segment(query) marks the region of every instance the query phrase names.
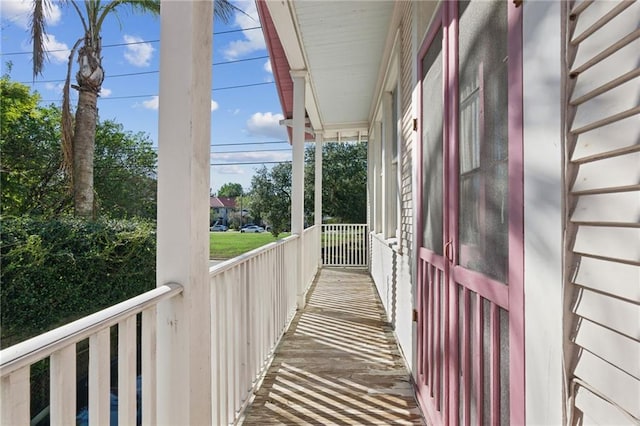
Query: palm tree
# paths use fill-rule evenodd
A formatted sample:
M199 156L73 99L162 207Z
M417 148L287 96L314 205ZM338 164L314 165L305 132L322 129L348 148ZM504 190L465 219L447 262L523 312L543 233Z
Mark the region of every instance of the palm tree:
M83 26L84 35L76 41L71 50L67 67L66 81L63 90L62 115L62 148L64 161L63 167L70 181L73 192L75 216L95 218L93 176L93 163L96 125L98 117L97 100L104 78L101 51L101 29L106 17L116 13L119 9L127 7L136 12L150 12L157 15L160 10L160 0L112 0L108 1L94 0L63 0L63 3L70 4L76 12ZM45 29L47 12L51 7L51 0L33 0L33 10L30 23L33 46L33 68L34 78L43 71L46 54L45 48L46 34ZM226 22L237 9L227 0L215 0L215 15ZM69 92L71 87L79 92L75 121L71 113ZM79 68L76 75L77 85L71 85L71 76L73 61L77 51Z

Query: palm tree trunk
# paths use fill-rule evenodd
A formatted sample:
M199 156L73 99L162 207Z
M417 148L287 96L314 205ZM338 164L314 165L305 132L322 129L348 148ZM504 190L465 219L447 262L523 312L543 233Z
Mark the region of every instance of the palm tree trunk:
M94 158L96 125L98 117L97 104L97 94L91 90L80 90L76 113L75 128L73 139L73 171L74 203L75 215L79 217L90 218L94 218L94 193L93 170Z

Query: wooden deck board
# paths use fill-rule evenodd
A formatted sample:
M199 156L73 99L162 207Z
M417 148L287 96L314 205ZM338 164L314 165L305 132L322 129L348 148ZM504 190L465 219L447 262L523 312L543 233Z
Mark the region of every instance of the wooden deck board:
M243 425L275 425L310 424L363 425L388 424L424 425L424 421L416 402L413 388L369 275L363 271L340 269L323 269L311 290L308 304L303 311L297 313L290 327L278 347L272 364L245 415Z

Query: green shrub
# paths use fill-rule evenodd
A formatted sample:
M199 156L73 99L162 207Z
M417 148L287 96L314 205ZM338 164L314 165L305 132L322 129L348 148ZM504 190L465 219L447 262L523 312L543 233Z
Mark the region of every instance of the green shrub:
M141 220L101 220L93 222L69 218L51 220L28 217L5 217L1 219L0 236L0 312L2 348L145 292L155 287L155 223Z

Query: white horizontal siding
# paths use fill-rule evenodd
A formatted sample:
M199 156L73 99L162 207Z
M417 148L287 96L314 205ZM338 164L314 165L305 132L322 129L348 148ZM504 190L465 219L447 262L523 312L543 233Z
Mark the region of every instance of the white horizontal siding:
M640 392L640 386L637 378L633 377L615 366L606 360L604 360L587 351L581 351L580 360L575 372L576 377L585 381L605 397L613 401L622 408L635 417L640 417L640 404L638 404L638 392Z
M636 136L637 130L640 126L640 116L637 115L586 133L578 135L574 152L571 160L577 162L589 157L599 155L603 153L629 148L640 143L634 136Z
M628 337L609 329L589 320L584 319L581 323L576 336L575 343L599 357L610 362L621 370L637 379L640 378L640 351L636 342Z
M640 340L640 331L638 326L639 314L638 305L617 298L611 297L585 289L579 293L579 301L574 312L581 317L586 318L595 323L627 336L637 341Z
M638 184L640 181L640 152L630 154L591 162L581 165L573 190L574 191L582 191L607 188L613 188Z
M640 218L640 197L637 192L619 192L617 193L587 195L579 197L575 210L572 216L573 222L583 222L634 223Z
M580 226L578 230L574 248L574 252L589 255L617 259L621 261L639 263L640 259L640 228L598 227L600 226ZM610 276L610 280L617 281L616 277Z
M617 425L627 425L632 424L632 419L625 415L614 406L602 398L583 387L580 387L577 392L575 403L576 408L579 410L582 421L580 424L584 426L606 425L610 426Z
M567 80L568 94L567 105L568 179L568 238L573 244L567 253L569 272L567 285L572 303L565 315L573 325L567 337L574 343L564 349L570 352L568 378L573 384L570 388L574 395L573 420L585 424L630 424L640 421L640 118L640 2L612 1L597 1L591 4L577 3L572 10L588 7L571 17L569 27L575 25L573 32L569 31Z
M634 265L609 261L586 257L582 257L580 261L580 266L573 281L577 285L616 297L632 301L633 303L640 304L640 268ZM611 283L611 276L616 277L615 282Z

